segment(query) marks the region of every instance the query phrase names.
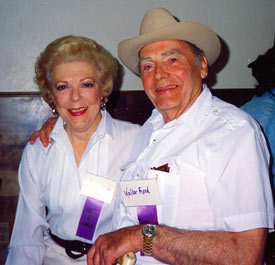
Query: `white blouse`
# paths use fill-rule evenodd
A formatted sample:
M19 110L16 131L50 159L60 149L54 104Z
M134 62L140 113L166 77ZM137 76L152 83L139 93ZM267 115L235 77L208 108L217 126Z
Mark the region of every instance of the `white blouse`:
M131 144L140 127L129 123L112 119L110 115L104 111L99 125L97 131L93 134L78 166L75 161L73 149L63 125L63 120L59 118L50 136L55 140L45 149L39 140L33 145L27 144L24 150L19 170L18 176L20 188L20 193L17 210L16 217L9 249L9 254L6 264L14 265L19 264L42 264L45 251L43 236L45 235L45 231L50 227L51 232L61 238L67 240L79 240L91 243L101 234L111 231L111 220L114 209L114 203L109 204L105 203L102 208L92 241L87 240L76 236L78 226L83 207L86 197L79 193L83 178L86 172L99 176L108 178L119 182L121 175L120 167L128 159L131 148ZM46 217L45 206L49 209Z

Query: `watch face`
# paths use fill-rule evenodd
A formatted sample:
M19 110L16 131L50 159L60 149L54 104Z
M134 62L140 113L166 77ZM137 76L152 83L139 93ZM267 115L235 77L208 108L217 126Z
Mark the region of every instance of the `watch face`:
M153 237L156 233L156 225L152 225L148 224L150 225L145 225L143 228L143 234L147 237Z

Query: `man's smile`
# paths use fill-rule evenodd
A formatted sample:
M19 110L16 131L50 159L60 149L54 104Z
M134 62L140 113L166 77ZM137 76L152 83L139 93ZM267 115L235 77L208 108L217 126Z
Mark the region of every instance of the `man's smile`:
M155 90L158 92L164 91L168 90L173 89L177 87L177 85L173 85L165 87L160 87Z

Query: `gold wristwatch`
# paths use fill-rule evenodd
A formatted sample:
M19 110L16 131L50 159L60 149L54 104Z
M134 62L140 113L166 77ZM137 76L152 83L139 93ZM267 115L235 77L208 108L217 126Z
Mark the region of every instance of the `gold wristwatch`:
M143 251L146 256L151 256L152 254L152 244L153 238L156 234L157 230L156 227L157 226L152 224L148 224L144 226L142 230L144 240L143 241Z

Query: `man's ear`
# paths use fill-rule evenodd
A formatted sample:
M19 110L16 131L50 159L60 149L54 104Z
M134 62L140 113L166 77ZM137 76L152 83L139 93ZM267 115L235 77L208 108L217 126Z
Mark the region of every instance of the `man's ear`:
M201 65L201 78L203 79L207 77L208 73L208 63L207 59L205 55L202 56Z

